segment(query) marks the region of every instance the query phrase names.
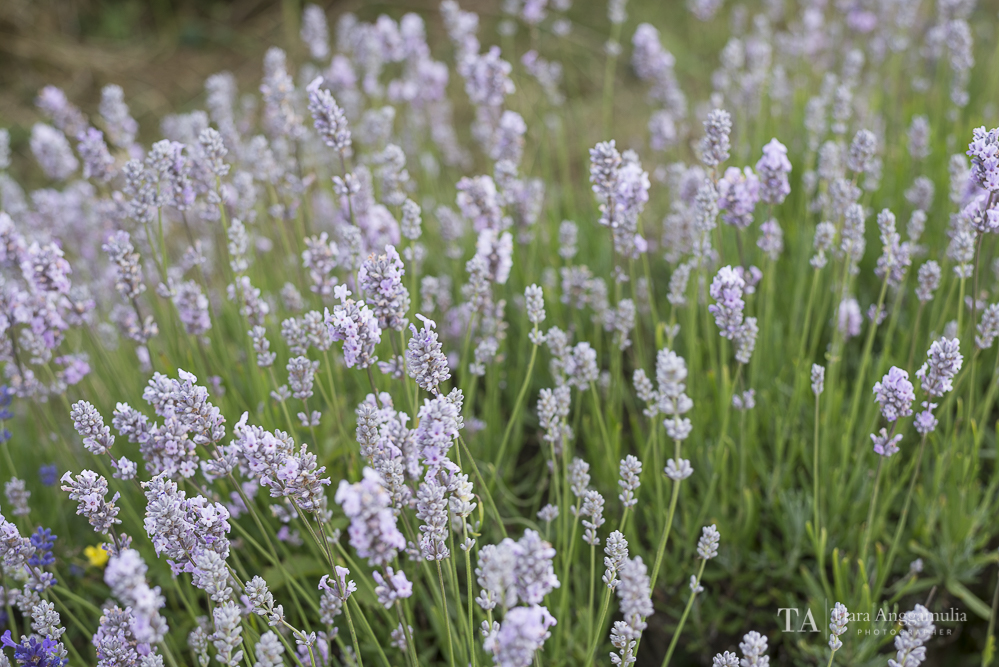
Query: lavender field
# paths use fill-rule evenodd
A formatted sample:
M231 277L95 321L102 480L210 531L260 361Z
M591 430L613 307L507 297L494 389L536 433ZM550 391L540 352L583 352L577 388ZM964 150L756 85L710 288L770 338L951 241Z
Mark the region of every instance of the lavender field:
M999 598L999 6L989 0L459 0L340 4L251 3L254 32L234 18L247 3L71 3L49 53L29 27L42 15L18 0L0 18L0 236L0 667L375 667L822 666L996 665ZM162 17L168 9L211 14L207 45ZM96 38L72 50L59 31ZM159 37L140 32L148 12Z

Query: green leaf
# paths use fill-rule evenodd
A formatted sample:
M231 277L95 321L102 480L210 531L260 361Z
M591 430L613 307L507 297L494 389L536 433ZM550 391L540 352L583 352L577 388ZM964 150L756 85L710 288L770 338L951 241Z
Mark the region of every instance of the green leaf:
M285 575L286 571L297 578L308 576L318 576L329 573L323 563L313 556L292 556L282 561L282 567L274 566L265 569L263 577L267 582L270 590L277 590L284 586L287 582Z
M946 586L947 590L967 604L970 609L976 614L982 618L988 620L991 614L991 608L958 581L947 581Z

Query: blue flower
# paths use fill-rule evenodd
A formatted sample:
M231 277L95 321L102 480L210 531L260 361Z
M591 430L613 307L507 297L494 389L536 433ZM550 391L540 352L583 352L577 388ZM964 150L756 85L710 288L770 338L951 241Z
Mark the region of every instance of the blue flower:
M58 466L54 464L41 465L38 472L41 483L46 486L53 486L57 483L59 475Z
M51 533L50 529L39 527L30 537L31 544L35 547L35 552L28 560L29 565L37 567L45 567L55 563L55 558L52 552L52 548L57 537Z
M59 657L57 653L58 642L47 638L40 642L34 637L26 639L20 644L15 643L12 639L10 630L7 630L0 638L0 645L14 649L14 658L16 663L24 667L62 667L68 660Z

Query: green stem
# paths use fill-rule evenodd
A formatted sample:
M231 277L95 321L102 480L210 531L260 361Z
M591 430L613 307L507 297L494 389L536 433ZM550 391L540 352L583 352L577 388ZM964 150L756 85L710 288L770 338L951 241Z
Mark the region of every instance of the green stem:
M884 566L883 571L876 586L874 599L876 600L886 580L889 575L898 544L905 526L916 482L918 478L927 439L927 434L923 434L921 440L914 469L912 474L903 508Z
M879 485L883 467L884 457L879 455L873 491L866 524L865 535L860 555L861 562L865 562L873 525L875 508L879 491Z
M441 596L443 603L443 608L445 619L448 640L449 660L451 667L455 666L454 649L451 628L451 621L448 609L446 595L440 562L436 560L439 582L441 589Z
M674 480L673 485L673 489L666 521L657 551L655 563L651 574L650 585L650 590L654 590L655 586L661 567L664 556L666 546L671 529L678 500L680 486L681 480ZM675 441L675 459L678 463L680 459L680 443Z
M497 470L497 476L502 474L502 468L507 445L514 426L519 416L524 398L529 386L537 354L538 344L533 344L532 350L526 374L515 403L513 412L509 420L501 442L495 463ZM537 332L537 325L535 325L535 332Z
M689 599L675 631L661 667L667 667L678 642L683 627L692 607L707 560L702 559L694 585Z
M817 393L815 397L814 420L813 461L813 526L817 536L819 529L819 428L820 406L819 396Z

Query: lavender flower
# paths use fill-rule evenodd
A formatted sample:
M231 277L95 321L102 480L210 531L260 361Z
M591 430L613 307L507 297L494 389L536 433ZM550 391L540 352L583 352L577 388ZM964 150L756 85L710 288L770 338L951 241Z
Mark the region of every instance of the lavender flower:
M191 557L206 549L213 551L225 560L229 553L229 512L222 504L210 502L202 496L187 498L186 492L178 490L177 484L162 474L142 484L147 501L145 528L158 555L166 555L174 574L194 571L195 565Z
M100 183L107 183L114 175L114 160L110 154L103 138L103 133L91 127L78 136L78 150L83 162L83 178L92 179Z
M401 332L407 324L405 315L409 308L410 296L402 281L405 271L402 261L394 247L388 244L383 255L371 255L362 263L357 275L359 284L366 296L366 302L378 319L378 325L381 330L393 329Z
M784 250L783 231L776 219L771 218L760 225L760 231L761 235L757 242L758 247L764 252L771 261L776 261Z
M537 327L545 318L544 299L542 290L537 284L532 284L525 289L525 293L526 307L529 321Z
M828 645L833 652L838 651L842 646L842 641L838 638L846 632L849 618L849 614L846 606L837 601L831 613L829 626L830 632Z
M634 492L640 487L640 478L642 470L642 462L632 455L629 455L620 461L620 479L618 483L622 490L619 496L625 508L633 507L639 502Z
M172 299L178 312L178 316L187 333L191 335L201 335L207 332L211 327L211 320L208 309L209 305L208 299L204 294L196 281L191 280L183 282L176 286Z
M5 483L4 493L8 503L14 508L10 511L13 516L25 516L30 513L30 509L28 505L28 500L31 494L26 488L24 480L13 477Z
M309 4L304 7L302 18L302 25L300 33L301 38L308 48L312 59L321 61L328 58L330 52L328 40L329 36L325 14L322 8L313 4Z
M744 656L740 663L741 667L767 667L769 664L769 657L765 655L767 648L767 637L755 631L751 631L745 635L739 645L740 650Z
M440 561L450 557L450 552L446 544L448 529L448 504L445 498L447 488L439 483L435 477L435 469L427 473L425 480L418 487L416 499L416 517L423 522L420 528L422 534L420 538L420 550L424 559L431 561Z
M741 171L736 167L728 167L718 183L718 207L722 212L723 220L739 229L744 229L752 224L754 207L760 198L760 182L756 175L750 167L746 167Z
M928 395L939 398L953 389L952 381L957 372L961 369L963 358L959 350L959 342L957 338L952 339L942 338L932 342L927 354L928 359L916 373L916 377L920 380L922 388Z
M306 250L302 254L302 263L304 268L308 269L313 285L309 288L314 292L324 296L331 294L337 284L337 278L331 274L338 264L340 252L336 243L329 240L327 232L323 232L318 236L309 237L305 239Z
M412 336L409 341L406 356L407 372L416 382L419 387L435 395L440 394L439 385L451 377L447 360L442 351L442 345L439 341L435 322L417 313L416 318L423 322L423 327L418 331L414 325L410 325Z
M105 424L103 418L94 406L86 401L79 401L73 405L70 416L74 423L74 427L83 440L84 447L92 454L99 456L109 453L114 441L114 436L111 435L110 430Z
M791 164L787 157L787 148L774 137L769 143L764 146L762 156L756 165L756 170L759 174L761 182L760 197L764 202L771 204L779 204L783 202L790 192L790 186L788 180L788 175L792 169Z
M921 605L917 604L914 609L904 614L903 621L905 627L895 638L896 657L888 661L889 667L916 667L924 661L926 656L925 644L933 635L935 630L932 613Z
M706 560L717 557L718 553L718 546L720 538L720 534L715 525L702 527L702 535L699 539L697 547L698 556Z
M604 551L606 555L604 556L605 573L602 577L602 581L611 589L615 589L620 582L617 576L619 571L628 557L628 542L624 535L619 531L613 531L608 537L605 543Z
M742 328L745 303L742 299L745 282L738 272L730 266L722 267L713 280L709 291L712 298L716 300L716 304L709 305L709 310L714 316L722 337L733 341L738 335Z
M381 337L381 329L376 316L364 302L357 302L348 298L351 293L344 285L338 285L334 290L335 297L341 300L341 304L334 307L332 315L326 308L325 319L331 336L334 341L343 341L344 362L348 368L356 366L363 368L370 367L377 360L374 350Z
M597 491L593 489L588 489L583 495L581 508L578 515L585 518L581 521L584 528L583 540L592 546L598 545L600 541L598 531L605 521L603 517L604 499L602 495Z
M69 472L65 473L61 479L62 484L61 489L69 493L70 499L78 501L77 514L85 515L96 532L106 534L115 524L122 523L117 517L119 509L115 504L120 497L119 493L115 493L110 501L105 500L108 490L108 483L105 478L89 470L85 470L75 477Z
M882 414L888 422L894 422L900 417L905 417L912 414L911 405L915 398L912 384L906 371L893 366L883 378L874 385L875 399L881 407Z
M848 169L856 174L862 173L871 168L873 158L877 148L877 138L870 130L860 130L855 136L849 148L846 165Z
M729 136L732 128L731 117L728 112L720 109L714 109L708 116L704 123L705 134L700 143L701 155L701 161L710 168L716 168L729 158L730 143Z
M902 440L902 434L890 435L885 428L882 428L878 434L871 434L871 438L874 444L872 449L879 455L888 458L899 451L898 443Z
M823 392L824 382L825 368L817 364L813 364L811 368L811 384L813 393L817 397Z
M837 310L838 327L840 331L846 339L859 335L862 322L862 316L859 304L855 298L848 297L841 302Z
M48 177L57 180L66 180L77 169L79 164L64 134L51 126L41 123L36 123L32 129L30 141L31 150L42 169Z
M933 260L929 260L920 267L918 273L918 285L915 291L918 299L922 304L932 300L934 292L939 286L941 275L941 270L939 264Z
M365 467L362 481L353 485L342 479L334 500L342 506L347 517L351 519L351 525L349 529L350 543L357 551L359 556L367 559L372 566L379 567L391 562L396 556L398 550L404 549L406 545L405 539L396 526L396 517L392 509L390 496L385 489L381 476L371 468Z
M545 641L550 635L549 628L556 625L556 620L544 606L535 605L528 607L515 607L508 612L501 623L487 634L482 647L492 655L494 664L498 667L529 667L534 659L535 652L541 649Z
M737 654L729 651L724 651L726 652L715 655L712 660L712 667L739 667L740 663Z
M478 565L475 571L478 583L482 589L475 600L485 610L490 610L499 605L508 608L518 604L538 604L554 589L559 587L560 583L554 572L553 561L556 552L549 543L541 539L536 531L526 530L520 540L505 539L496 545L485 545L479 550Z
M103 88L99 110L104 122L104 126L110 141L119 148L127 149L131 147L135 140L135 136L138 131L138 124L131 116L127 105L124 101L124 92L120 86L109 84Z
M293 358L288 361L287 368L292 395L297 399L305 400L313 395L313 390L314 376L319 367L319 362L311 360L303 356L299 356Z
M379 602L387 609L391 607L397 600L411 597L413 592L413 584L408 579L403 571L395 572L392 567L387 567L384 576L378 571L371 573L376 583L375 592Z
M969 145L967 153L971 158L972 165L971 176L982 188L990 192L999 191L999 128L988 130L983 126L973 130L973 138Z

